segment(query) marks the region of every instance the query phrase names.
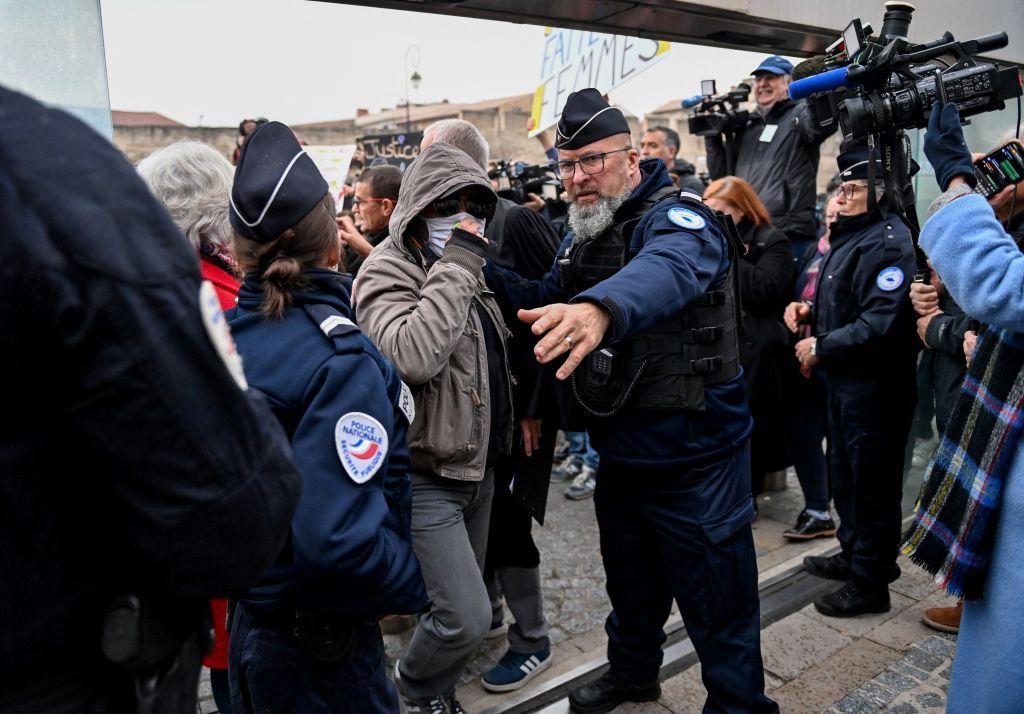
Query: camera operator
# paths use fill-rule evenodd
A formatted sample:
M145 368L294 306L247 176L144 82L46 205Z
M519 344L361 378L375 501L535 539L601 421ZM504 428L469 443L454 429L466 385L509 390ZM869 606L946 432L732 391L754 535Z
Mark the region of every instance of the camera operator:
M839 219L831 225L829 250L822 265L813 305L794 302L786 309L785 320L793 333L802 321L812 324L812 335L796 343L796 356L805 368L820 366L827 376L830 461L834 501L841 520L838 535L843 551L832 557L811 556L804 559L804 567L816 576L847 581L843 587L814 601L817 609L828 616L845 617L890 610L888 585L900 575L896 562L900 535L903 454L915 407L916 367L914 314L907 295L916 264L909 228L892 212L883 186L867 184L870 167L866 142L848 142L838 160L842 182L838 190ZM881 161L875 160L875 175L882 175ZM872 209L868 191L876 192Z
M664 163L673 181L679 188L688 190L699 196L703 194L705 187L703 182L696 176L696 167L690 162L684 159L678 159L678 153L681 145L679 134L670 128L662 126L656 126L647 130L641 139L640 154L642 158L660 158Z
M753 72L756 109L733 140L736 146L729 147L721 135L705 138L708 167L712 180L721 178L731 173L748 181L756 190L769 211L773 225L787 234L798 256L816 239L817 230L815 218L816 180L821 142L830 134L811 121L805 103L791 101L787 92L794 66L787 60L777 55L766 58ZM735 166L730 172L728 152L735 152Z
M970 153L964 143L959 113L953 104L935 105L923 144L943 194L933 204L919 240L949 292L967 314L989 326L977 340L963 388L925 477L915 522L904 541L904 552L933 575L949 592L966 598L948 697L948 711L1008 711L1024 699L1024 682L1018 674L1024 653L1024 622L1017 616L1024 591L1024 573L1020 555L1024 550L1024 460L1021 456L1021 419L1024 367L1024 258L1013 237L997 220L1003 217L1019 228L1020 183L1006 188L988 204L972 188L976 180Z

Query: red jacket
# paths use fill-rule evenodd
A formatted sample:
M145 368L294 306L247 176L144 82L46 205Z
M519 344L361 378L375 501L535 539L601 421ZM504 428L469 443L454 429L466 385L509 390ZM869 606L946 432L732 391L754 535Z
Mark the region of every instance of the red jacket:
M218 296L222 310L227 310L235 307L240 282L208 256L200 255L201 276L212 283ZM226 620L227 600L216 599L210 601L211 611L215 634L213 648L203 661L204 666L214 669L228 669L228 637L225 627Z

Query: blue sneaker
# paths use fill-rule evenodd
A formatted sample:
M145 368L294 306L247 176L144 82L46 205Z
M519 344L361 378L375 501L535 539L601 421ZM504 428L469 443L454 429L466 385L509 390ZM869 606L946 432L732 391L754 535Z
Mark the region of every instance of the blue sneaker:
M553 659L549 644L542 650L533 654L517 653L509 649L497 664L482 677L482 684L485 689L492 692L509 692L520 688L551 665Z

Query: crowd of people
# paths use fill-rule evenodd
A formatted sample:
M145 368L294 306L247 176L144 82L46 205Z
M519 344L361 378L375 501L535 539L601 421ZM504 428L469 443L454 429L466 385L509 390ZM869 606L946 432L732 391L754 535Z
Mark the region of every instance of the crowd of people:
M708 180L699 178L675 131L659 125L634 138L622 113L594 88L570 94L554 133L539 135L568 204L564 235L537 200L519 204L497 195L487 140L469 121L445 120L425 128L419 155L406 170L378 165L358 172L346 212L289 126L264 119L242 121L232 161L203 142L182 141L156 151L132 170L112 149L68 116L0 87L0 212L7 236L0 265L0 378L12 405L0 451L5 473L0 531L8 544L0 569L0 710L120 712L145 701L150 711L186 711L203 656L220 712L464 712L456 693L468 662L486 638L507 637L507 649L480 682L491 693L519 690L553 663L533 521L543 524L550 483L565 483L569 500L593 497L609 598L607 672L568 695L572 712L594 713L658 698L665 623L675 600L701 663L707 711L778 712L765 691L753 524L767 474L794 466L806 506L783 537L795 541L838 536L839 554L805 558L806 571L840 584L813 604L825 616L848 617L888 611L901 549L966 604L926 612L926 622L961 634L949 697L950 711L1001 711L1024 695L1013 671L1024 637L1014 613L1022 598L1024 363L1024 204L1013 185L988 200L973 193L974 171L955 105L936 105L923 145L942 191L920 233L931 276L921 283L911 233L887 194L880 160L864 141L845 141L823 207L814 190L823 135L786 94L793 66L774 55L753 70L754 111L731 145L707 139ZM901 535L904 464L920 382L928 383L941 442L929 463L913 527ZM414 630L392 668L387 665L380 623L384 617L408 621ZM59 163L35 140L44 125L68 138Z

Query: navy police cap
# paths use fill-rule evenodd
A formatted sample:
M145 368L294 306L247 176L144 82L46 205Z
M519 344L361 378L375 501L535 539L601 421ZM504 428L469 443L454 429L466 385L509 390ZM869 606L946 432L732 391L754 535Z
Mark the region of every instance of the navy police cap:
M261 243L269 243L300 222L323 198L330 188L318 168L302 148L291 129L280 122L268 122L257 129L244 143L237 165L230 197L230 219L233 227L242 237Z
M608 104L598 90L593 88L586 88L570 94L566 102L556 129L556 149L575 150L608 137L620 134L630 134L630 128L621 110Z
M751 74L755 76L760 73L770 73L776 75L792 75L794 68L793 64L781 56L777 55L766 57Z
M842 181L859 180L868 180L869 150L866 140L862 139L845 140L840 148L840 153L837 158L837 163ZM884 179L884 167L882 162L880 150L877 146L874 155L874 179L880 181ZM912 177L919 171L920 167L914 160L910 158L907 176Z

